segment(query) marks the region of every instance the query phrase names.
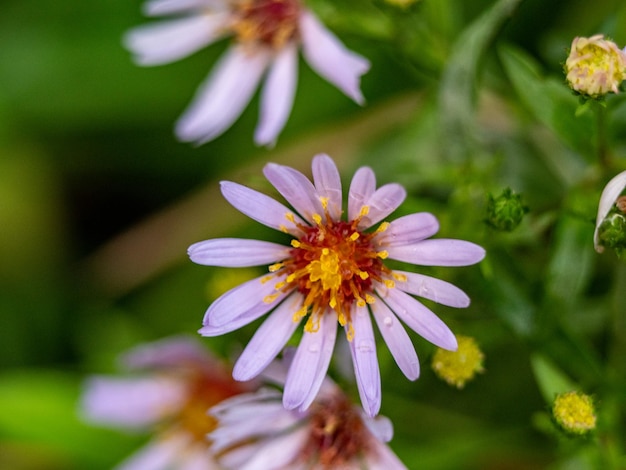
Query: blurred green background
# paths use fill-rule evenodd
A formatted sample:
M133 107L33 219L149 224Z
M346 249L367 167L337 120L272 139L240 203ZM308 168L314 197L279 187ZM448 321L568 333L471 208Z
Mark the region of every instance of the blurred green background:
M411 195L399 213L430 210L441 220L440 236L467 239L486 246L488 257L479 267L420 269L454 283L469 293L473 304L464 311L430 305L455 332L476 337L486 356L486 372L460 391L438 380L427 365L433 348L415 334L411 334L422 362L422 377L412 384L398 371L382 341L378 341L383 381L383 413L393 420L396 431L391 446L410 469L549 469L624 468L626 316L626 267L611 253L596 255L591 241L598 197L607 179L626 167L626 105L621 95L610 97L602 126L592 111L575 118L578 100L566 86L561 69L574 36L601 33L626 46L626 5L623 1L542 0L422 0L403 10L379 0L312 0L307 3L349 47L372 60L372 67L361 83L368 105L359 107L301 63L298 92L289 122L274 149L258 149L251 140L259 109L256 98L230 131L200 148L177 142L171 128L229 41L222 41L179 62L152 68L136 67L120 42L125 30L144 23L139 1L4 0L0 28L0 469L107 469L137 448L147 437L88 426L80 421L76 407L83 378L91 373L114 372L116 355L137 343L198 329L207 305L217 295L213 283L224 271L193 265L185 256L190 243L217 236L281 239L279 235L246 220L222 200L216 184L225 178L271 192L259 171L268 160L291 165L309 174L311 156L324 151L337 160L347 186L352 171L363 163L374 167L380 183L395 181L404 184ZM549 400L564 382L595 396L599 407L599 429L592 438L577 439L561 437L548 419ZM491 231L484 222L487 197L508 187L521 194L531 211L512 234ZM203 340L212 349L228 358L249 339L257 323L224 337ZM608 156L600 162L597 155L598 128L606 142Z

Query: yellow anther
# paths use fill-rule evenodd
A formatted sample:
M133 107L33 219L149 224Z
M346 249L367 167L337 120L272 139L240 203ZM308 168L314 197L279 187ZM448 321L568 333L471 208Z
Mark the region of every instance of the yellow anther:
M329 306L334 309L336 307L337 303L336 297L334 296L332 296L329 301Z
M342 312L341 311L338 315L338 321L341 326L344 326L346 323L346 318L344 313Z
M292 319L294 323L296 323L300 321L307 314L308 308L307 306L304 306L294 313Z
M268 295L264 297L263 302L267 304L269 304L275 301L279 294L277 293L269 295Z
M401 273L393 272L392 275L397 281L402 282L407 282L408 279L406 275Z
M290 243L292 247L296 248L300 248L301 246L301 242L297 240L293 239L292 239Z
M288 231L286 227L284 225L280 224L278 228L279 228L280 231L284 233L288 233Z
M319 331L320 325L319 317L316 315L311 315L307 321L305 325L305 331L311 333L315 333Z
M369 278L369 274L367 272L363 271L359 271L358 273L359 277L363 280L365 280Z
M328 255L330 252L328 248L323 248L322 250L322 254L324 255Z
M288 275L286 279L287 284L288 283L292 283L296 278L296 275L293 273L289 275Z
M359 297L357 299L357 306L360 307L364 307L366 305L366 301L363 298Z
M281 269L284 265L283 263L276 263L269 266L268 269L271 272L275 272Z
M384 222L379 225L380 226L376 229L375 233L381 233L386 231L390 225L389 222Z
M348 326L348 328L346 332L346 336L347 340L351 342L354 338L354 329L351 321Z
M386 259L388 256L388 252L386 250L382 250L382 251L377 252L377 256L382 259Z
M395 287L395 282L392 280L388 279L384 279L383 282L387 288L391 289Z
M293 213L288 212L288 213L285 214L285 218L289 221L293 223L295 223L295 217Z
M354 232L349 238L350 240L354 242L355 241L360 237L360 234L358 232Z
M376 299L372 296L368 294L366 294L365 299L367 303L368 304L372 305L371 304L375 303Z
M363 207L362 205L360 212L359 217L363 217L369 214L370 209L369 206L365 205Z
M324 209L327 209L328 205L328 197L320 197L320 201Z
M321 225L322 219L322 217L318 214L312 214L312 217L315 222L317 225Z
M274 279L275 276L270 274L271 275L267 275L261 278L260 281L263 285L264 284L268 282L273 279Z
M275 289L278 290L279 290L286 285L286 282L284 281L282 281L280 282L275 285Z

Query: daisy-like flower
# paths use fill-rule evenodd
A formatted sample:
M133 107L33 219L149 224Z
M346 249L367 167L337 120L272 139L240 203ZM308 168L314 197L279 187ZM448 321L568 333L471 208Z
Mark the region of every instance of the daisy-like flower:
M253 138L258 145L273 145L284 126L292 108L296 88L298 69L298 50L300 46L306 60L315 71L360 105L364 101L360 89L360 77L370 69L368 60L349 50L298 0L151 0L146 3L145 12L148 16L181 15L178 19L134 29L125 36L125 45L136 55L136 62L142 65L159 65L180 59L226 36L234 36L233 42L206 81L198 90L193 102L176 124L176 135L183 141L202 143L212 140L227 130L241 114L257 88L263 76L267 73L260 100L260 119Z
M568 58L565 64L566 77L572 89L584 95L594 98L604 95L610 92L618 93L618 87L626 77L626 53L622 50L612 41L605 39L603 35L599 34L591 37L577 37L573 40Z
M386 444L393 436L393 424L385 417L369 418L347 398L334 383L327 379L323 381L320 393L306 411L286 410L282 405L279 390L265 389L231 398L211 408L210 413L219 424L209 435L220 464L227 470L333 470L337 469L346 470L403 470L407 469ZM270 367L279 368L283 364L273 363Z
M209 408L225 399L252 390L249 386L234 381L227 370L200 345L187 338L172 338L135 348L122 357L124 367L135 375L125 378L102 376L92 377L87 381L81 404L81 413L85 420L96 424L136 431L154 429L158 434L147 446L117 466L117 470L159 470L171 468L182 470L213 470L219 468L209 448L210 443L205 436L216 427L216 420L206 413Z
M470 299L463 291L444 281L416 273L392 270L383 263L386 258L422 265L463 266L478 263L486 254L481 247L466 241L447 239L427 239L438 231L438 221L431 213L416 213L373 227L394 211L405 200L406 192L399 184L388 184L376 189L375 175L369 167L360 168L354 176L349 190L346 221L342 219L342 188L339 173L332 159L325 154L313 158L313 183L293 168L270 163L263 168L265 176L294 209L290 209L268 196L233 182L221 182L222 195L237 209L254 220L290 235L292 239L289 246L263 241L228 238L208 240L194 244L189 249L190 259L199 264L229 267L239 267L269 264L269 274L249 281L227 292L215 301L206 312L200 333L205 336L217 336L237 329L272 311L257 331L235 364L233 377L244 382L258 375L281 350L304 318L304 333L287 376L283 400L287 409L306 409L313 401L326 374L335 344L338 323L344 327L349 344L362 403L370 417L378 413L381 402L381 387L372 320L372 316L399 367L409 379L416 380L419 374L419 362L411 341L400 320L429 341L444 349L455 350L457 346L455 336L435 314L411 295L416 295L451 307L467 307Z

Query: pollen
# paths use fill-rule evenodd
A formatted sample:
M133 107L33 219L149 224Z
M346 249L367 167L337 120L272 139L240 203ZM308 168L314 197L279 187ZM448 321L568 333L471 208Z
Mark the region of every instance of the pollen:
M596 426L596 416L592 398L588 395L576 391L572 391L557 395L553 407L553 416L562 429L569 433L581 435L593 430Z
M301 8L298 0L234 0L235 10L235 20L232 27L239 42L249 44L263 44L277 49L282 47L289 41L297 37L298 31L298 24Z
M432 367L437 376L449 384L460 389L464 387L466 383L474 378L476 374L484 371L483 365L484 355L473 338L464 336L457 336L458 347L457 351L450 351L439 348L434 354L432 362Z

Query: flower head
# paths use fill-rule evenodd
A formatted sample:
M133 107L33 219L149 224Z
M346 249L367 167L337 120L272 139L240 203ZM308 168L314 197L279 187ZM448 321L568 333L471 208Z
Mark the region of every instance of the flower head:
M292 108L297 83L298 48L301 47L306 60L315 71L359 104L364 103L360 88L360 77L369 70L369 61L348 49L307 9L297 0L151 0L146 3L145 13L151 16L178 14L180 18L154 25L143 26L130 31L125 38L125 45L136 55L136 61L142 65L158 65L178 60L226 36L233 36L233 42L206 81L199 89L193 102L176 124L176 134L181 140L202 143L212 140L227 130L241 114L257 88L263 76L267 75L261 96L260 119L255 135L255 142L260 145L273 145L284 126Z
M513 192L510 188L506 188L497 198L490 194L488 199L487 208L487 214L486 223L491 227L497 230L504 231L512 231L519 225L528 209L524 204L522 200L522 196Z
M267 164L263 173L294 209L288 208L272 198L233 182L221 182L222 195L236 208L253 219L290 236L292 241L287 246L263 241L226 238L199 242L189 248L189 256L196 263L215 266L238 267L269 264L269 273L226 292L210 306L204 317L201 335L214 336L230 332L271 312L236 362L232 376L238 380L249 380L261 372L282 349L300 323L304 321L304 334L291 365L285 384L284 404L287 409L305 409L313 402L328 368L335 343L338 323L343 327L349 344L362 403L367 413L372 416L378 412L381 402L380 379L372 321L372 316L397 363L408 379L415 380L419 374L419 362L411 341L400 320L435 345L450 350L456 349L457 341L446 325L431 311L411 295L416 295L451 307L467 307L470 300L463 291L444 281L416 273L392 270L384 263L387 258L420 265L461 266L477 263L486 254L482 248L470 242L448 239L427 239L438 231L438 222L431 213L414 213L373 227L394 211L404 200L406 192L399 184L388 184L376 189L375 175L369 167L360 168L352 180L348 196L347 218L343 220L342 191L340 176L332 159L325 154L313 158L313 184L301 173L291 168L275 164Z
M606 245L619 251L626 248L626 217L624 217L624 199L620 197L621 193L626 189L626 170L617 175L608 182L601 195L599 203L594 234L594 248L599 253L603 252Z
M454 386L460 389L464 387L466 383L474 378L476 374L484 371L483 365L484 355L473 337L457 336L458 347L456 351L450 351L438 348L433 357L432 363L432 367L434 371L441 379Z
M358 470L364 468L384 468L388 470L406 470L404 466L386 444L392 438L393 430L391 423L387 418L380 416L373 418L366 416L359 408L355 407L334 383L325 378L318 396L306 411L286 410L282 405L278 390L264 389L228 399L211 409L210 413L219 424L209 436L218 455L219 464L228 470L254 470L260 468L267 470L307 469L316 470ZM271 366L281 366L277 362Z
M218 361L211 356L197 343L187 338L173 338L134 348L122 358L125 367L137 375L130 377L119 378L99 376L91 378L87 381L81 404L83 418L93 423L133 430L158 429L158 435L148 446L124 462L119 468L126 470L140 470L153 467L155 461L160 463L158 468L170 467L185 470L213 470L216 464L208 450L209 446L206 436L217 424L214 418L206 414L209 408L225 399L250 390L250 387L234 381Z
M553 416L561 428L570 433L582 435L594 429L596 425L596 416L593 401L590 396L579 392L572 391L557 395L553 405Z
M566 77L572 89L582 94L594 98L604 95L610 92L617 93L619 85L626 77L626 53L622 50L612 41L605 39L603 35L598 34L589 38L583 37L577 37L573 40L568 58L565 64Z

